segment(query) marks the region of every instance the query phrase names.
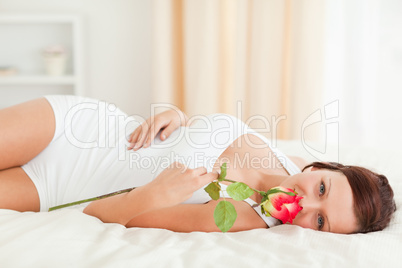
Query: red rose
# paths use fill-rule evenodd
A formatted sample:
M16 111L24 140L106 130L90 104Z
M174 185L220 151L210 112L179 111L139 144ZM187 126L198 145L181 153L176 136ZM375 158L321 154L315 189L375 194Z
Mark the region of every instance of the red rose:
M279 186L271 189L277 189L286 192L290 192L294 194L293 196L282 192L274 193L268 195L268 199L261 203L262 209L266 216L271 216L282 221L282 223L290 222L291 223L298 213L298 212L302 210L302 206L299 206L299 202L303 197L298 196L293 190L283 187Z

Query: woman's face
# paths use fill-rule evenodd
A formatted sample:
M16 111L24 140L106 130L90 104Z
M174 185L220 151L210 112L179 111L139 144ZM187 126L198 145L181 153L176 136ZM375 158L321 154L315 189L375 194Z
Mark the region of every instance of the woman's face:
M293 189L298 193L298 195L303 197L299 203L303 208L297 215L292 224L307 228L336 233L342 233L346 234L355 232L358 228L357 219L354 213L353 202L353 196L351 188L346 177L342 173L323 169L310 168L304 172L291 176L282 182L281 186Z

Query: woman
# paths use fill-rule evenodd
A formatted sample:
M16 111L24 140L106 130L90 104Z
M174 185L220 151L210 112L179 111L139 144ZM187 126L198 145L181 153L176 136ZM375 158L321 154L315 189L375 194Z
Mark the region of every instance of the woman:
M381 230L387 226L395 209L392 190L385 177L360 167L344 166L334 163L314 163L306 166L301 159L287 156L269 145L268 141L236 118L222 114L212 115L191 125L187 117L180 111L174 110L165 112L150 118L141 125L114 106L97 100L72 96L48 96L0 110L0 185L0 207L22 211L47 211L50 207L133 187L138 187L130 192L91 202L85 207L84 213L94 216L105 222L119 223L128 227L146 227L163 228L180 232L203 231L219 231L214 222L213 212L217 202L210 199L203 189L205 185L217 179L220 166L223 162L227 163L227 178L244 182L253 188L265 191L279 185L293 189L303 198L300 204L303 208L292 223L307 228L337 233L351 233ZM252 205L261 201L259 195L254 195L244 202L229 200L235 207L239 216L230 231L237 231L271 227L279 223L273 219L262 216Z

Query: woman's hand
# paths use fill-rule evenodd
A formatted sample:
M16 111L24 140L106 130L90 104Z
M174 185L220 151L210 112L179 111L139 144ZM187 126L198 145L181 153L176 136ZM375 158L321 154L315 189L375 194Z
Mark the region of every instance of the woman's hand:
M131 135L129 140L130 144L128 147L128 150L134 149L134 152L143 146L144 148L148 147L158 132L162 129L164 129L161 133L160 138L162 141L169 137L172 132L181 126L187 126L188 121L188 117L182 111L178 110L168 110L149 118L143 123L135 129L135 130Z
M180 162L174 162L169 167L164 170L151 182L143 186L145 191L149 192L149 198L150 202L154 203L154 207L159 208L164 208L180 204L191 197L194 192L204 186L217 179L219 174L216 172L207 173L207 169L204 167L199 167L194 169L190 169Z
M112 196L107 198L97 200L92 202L84 209L84 213L98 218L104 222L126 225L130 220L139 215L153 211L163 209L177 205L188 199L197 190L218 178L218 172L207 173L206 167L201 167L194 169L188 169L185 165L178 162L174 162L157 176L154 180L147 184L136 188L129 192Z

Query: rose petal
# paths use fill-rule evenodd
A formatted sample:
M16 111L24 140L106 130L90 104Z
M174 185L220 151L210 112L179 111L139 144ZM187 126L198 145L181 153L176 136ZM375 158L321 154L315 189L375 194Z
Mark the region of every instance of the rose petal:
M280 210L283 204L289 203L293 203L295 199L295 196L291 196L287 194L283 193L275 193L277 194L273 194L269 195L269 199L274 207L276 208L274 209Z
M284 223L288 222L292 223L294 219L300 210L303 208L299 206L299 201L303 198L297 195L296 196L295 192L291 189L279 186L272 189L277 189L281 190L285 192L290 192L294 193L294 197L285 193L279 193L271 194L267 197L270 199L264 202L264 206L265 210L269 212L272 216L280 220Z
M284 207L283 209L279 210L272 210L272 212L270 212L271 216L272 216L277 219L282 221L282 223L286 223L289 219L289 214L288 210Z
M287 209L289 213L290 218L293 219L295 218L298 213L298 212L302 210L302 206L301 208L298 203L294 202L295 203L287 204L284 205Z
M281 186L276 186L278 187L274 187L273 189L277 189L281 190L285 192L291 192L295 194L295 193L292 189Z

